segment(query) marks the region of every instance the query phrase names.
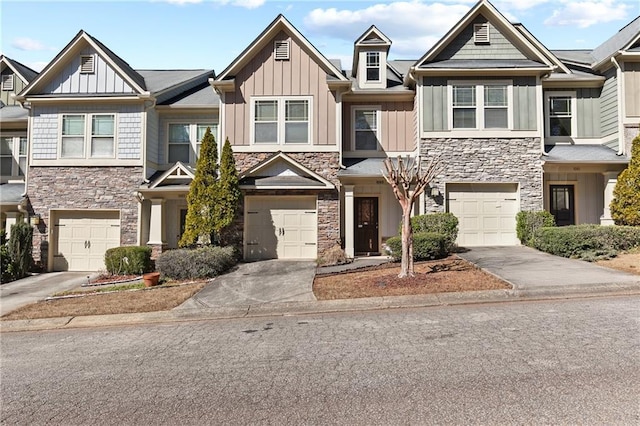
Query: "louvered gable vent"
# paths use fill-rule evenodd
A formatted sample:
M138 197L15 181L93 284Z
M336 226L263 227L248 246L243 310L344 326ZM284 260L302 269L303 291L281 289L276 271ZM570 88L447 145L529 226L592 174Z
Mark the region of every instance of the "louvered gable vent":
M290 45L288 40L284 40L282 41L275 41L274 49L275 53L275 60L290 60Z
M81 67L80 72L83 73L94 73L94 55L84 55L82 56L81 57Z
M1 83L3 92L4 91L9 91L13 90L13 86L14 78L13 74L2 75L2 83Z
M477 44L490 44L489 33L489 27L487 23L483 23L481 24L474 24L473 31L474 29L474 42Z

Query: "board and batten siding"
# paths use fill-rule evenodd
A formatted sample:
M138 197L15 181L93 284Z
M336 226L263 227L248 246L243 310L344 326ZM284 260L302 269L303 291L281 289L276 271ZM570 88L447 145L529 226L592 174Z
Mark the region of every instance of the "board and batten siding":
M448 131L448 112L449 106L447 85L449 81L444 77L424 77L422 81L423 99L422 113L423 117L423 131ZM513 130L532 131L537 130L537 117L536 78L524 76L510 78L513 85L513 104L512 108L513 118ZM477 81L503 80L505 78L487 77L468 80L471 84Z
M14 73L11 69L7 67L1 72L2 78L6 75L13 75L13 90L0 90L0 99L4 105L10 106L19 105L21 104L11 97L11 94L19 93L23 90L26 85L24 83L17 74Z
M97 94L101 93L118 94L129 94L134 93L133 89L91 46L87 46L67 64L61 72L57 73L41 92L43 94ZM81 55L94 55L94 73L80 73Z
M601 88L582 88L577 90L576 96L577 120L577 136L580 138L599 138L601 133L600 124L600 102Z
M626 62L624 65L624 75L625 103L625 112L627 117L633 117L637 118L640 117L640 62Z
M335 95L329 88L327 82L327 74L312 58L307 51L284 32L281 32L266 44L235 77L236 91L225 93L225 125L226 133L222 138L228 137L232 145L250 145L251 116L250 112L252 96L313 96L312 139L313 145L336 145L336 104ZM290 40L290 61L274 60L274 40Z
M478 16L447 46L436 57L435 61L451 59L460 60L460 59L469 60L489 59L496 60L517 60L526 59L528 58L490 22L482 16ZM488 23L489 35L489 44L475 44L474 39L473 28L474 24L481 24Z
M545 208L549 210L549 185L555 182L567 182L574 185L575 189L575 200L576 224L600 224L600 218L604 211L604 182L603 175L599 173L544 173L545 186Z
M605 80L600 98L601 135L603 137L605 137L614 134L618 131L618 117L617 94L617 77L614 69L610 69L605 75L606 80Z
M383 150L387 152L411 152L415 150L417 141L414 114L413 108L414 106L414 101L386 102L359 102L355 103L343 102L343 151L351 151L354 144L353 137L353 120L352 107L360 105L370 105L380 106L380 112L381 118L379 123L381 134L381 145Z
M142 131L142 105L128 104L117 105L93 104L92 105L32 106L31 147L32 159L37 160L58 159L58 140L60 135L61 115L68 114L115 113L117 118L116 132L117 154L117 159L141 159Z

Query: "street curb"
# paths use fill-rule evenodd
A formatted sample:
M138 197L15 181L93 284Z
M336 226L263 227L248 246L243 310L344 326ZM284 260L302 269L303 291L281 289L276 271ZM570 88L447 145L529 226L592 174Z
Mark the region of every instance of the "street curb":
M165 311L142 313L84 316L26 320L0 321L0 333L102 327L177 322L215 320L338 313L343 312L366 312L380 310L417 308L495 303L551 300L616 296L640 295L640 283L610 283L559 289L551 286L527 290L512 289L508 290L492 290L457 293L443 293L422 295L398 296L304 302L289 302L207 308L176 309Z

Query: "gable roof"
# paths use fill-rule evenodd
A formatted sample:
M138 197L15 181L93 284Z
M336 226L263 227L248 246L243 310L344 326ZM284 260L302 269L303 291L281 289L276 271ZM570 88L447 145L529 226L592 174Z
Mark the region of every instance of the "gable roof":
M335 189L335 185L282 152L279 152L263 161L241 175L239 179L241 187L253 187L261 189L269 189L286 187L288 189ZM277 163L282 163L292 173L274 173Z
M149 183L147 188L152 189L167 185L186 185L188 189L190 182L195 178L195 169L178 161L172 167L158 175L153 177Z
M359 58L358 52L362 46L384 46L387 52L392 43L391 40L374 25L371 25L354 43L354 52L352 66L352 76L355 77L357 73Z
M32 69L24 65L17 61L7 57L4 55L0 55L0 64L4 64L12 70L25 84L29 84L31 81L37 77L38 73Z
M272 22L246 49L224 70L218 76L214 81L217 82L230 79L238 73L256 53L260 51L267 43L281 31L285 31L287 33L301 45L305 47L316 61L330 76L337 80L347 82L349 81L336 66L323 55L280 13Z
M147 90L144 78L138 73L130 67L128 63L123 60L99 41L81 29L76 36L70 41L42 71L19 95L23 98L28 95L36 88L47 82L59 67L64 66L69 56L74 55L77 47L85 43L93 47L114 69L117 72L140 94L144 94Z
M597 47L591 52L591 54L595 62L591 65L594 69L602 65L619 51L631 48L636 42L640 40L640 16L638 16L613 36Z
M548 66L552 66L552 62L519 30L510 22L487 0L481 0L468 11L466 15L426 53L415 63L413 68L420 68L427 62L434 60L440 52L452 42L477 16L482 15L500 29L519 41L521 47L537 60L530 62L539 62Z

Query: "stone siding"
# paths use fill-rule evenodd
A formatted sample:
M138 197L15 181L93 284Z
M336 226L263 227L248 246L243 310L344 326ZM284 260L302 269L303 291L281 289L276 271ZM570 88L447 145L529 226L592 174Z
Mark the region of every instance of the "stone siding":
M624 133L624 141L625 153L627 157L631 158L631 152L632 142L634 138L640 136L640 125L636 124L625 124Z
M138 201L136 197L137 190L142 181L142 167L30 167L27 182L31 214L39 214L41 218L39 226L34 230L33 248L34 260L46 267L48 257L48 244L50 220L50 211L54 209L81 210L92 210L103 209L120 210L121 245L133 245L137 244L138 218Z
M543 174L540 142L540 138L492 138L488 139L472 138L435 138L421 140L420 152L423 163L433 155L442 154L441 160L443 165L442 171L437 175L432 184L439 189L443 196L437 198L425 197L425 212L440 212L445 210L445 183L519 183L520 190L521 210L543 210Z

